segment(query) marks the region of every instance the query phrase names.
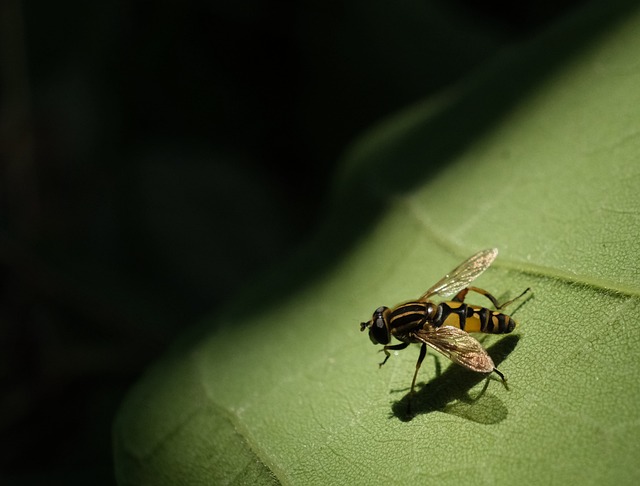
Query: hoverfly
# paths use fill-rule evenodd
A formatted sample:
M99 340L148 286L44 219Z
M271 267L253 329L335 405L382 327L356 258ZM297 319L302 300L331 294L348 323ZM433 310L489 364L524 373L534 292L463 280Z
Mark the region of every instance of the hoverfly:
M427 346L441 353L452 361L471 370L482 373L494 372L505 382L505 376L496 368L492 359L479 342L467 332L480 332L496 334L511 333L517 324L510 316L499 311L526 294L530 289L529 287L517 297L502 304L486 290L468 285L489 267L498 254L498 249L494 248L481 251L473 255L445 276L416 300L400 304L393 308L382 306L375 310L370 321L361 323L360 330L369 329L369 337L373 344L382 344L385 358L378 366L384 365L390 356L389 350L403 350L412 343L422 343L411 386L411 394L413 394L418 372L426 354ZM496 312L483 307L465 304L464 300L469 290L478 293L490 300L496 309ZM455 294L452 300L436 304L428 300L433 296L447 297ZM392 336L402 343L389 346Z

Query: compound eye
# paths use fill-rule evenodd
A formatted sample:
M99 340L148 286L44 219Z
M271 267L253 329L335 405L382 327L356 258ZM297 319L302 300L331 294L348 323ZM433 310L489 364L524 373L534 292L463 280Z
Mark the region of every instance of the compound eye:
M373 323L370 329L369 336L371 340L374 344L381 344L385 345L389 343L390 339L390 334L386 319L384 314L387 309L386 307L380 307L375 311L372 319Z

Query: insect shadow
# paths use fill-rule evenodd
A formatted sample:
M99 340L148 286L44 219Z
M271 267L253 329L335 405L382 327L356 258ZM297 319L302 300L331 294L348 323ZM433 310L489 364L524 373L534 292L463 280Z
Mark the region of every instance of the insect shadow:
M401 399L393 403L391 417L395 416L402 421L408 422L418 415L438 411L455 415L478 423L489 424L500 422L506 418L508 412L504 404L497 396L486 392L490 383L502 385L500 380L493 379L485 374L476 373L454 364L440 375L438 363L435 368L437 376L412 395L408 393ZM508 335L487 349L497 367L515 348L520 338L516 335ZM469 391L484 379L486 384L480 393L474 397L470 396ZM508 390L508 383L503 384Z

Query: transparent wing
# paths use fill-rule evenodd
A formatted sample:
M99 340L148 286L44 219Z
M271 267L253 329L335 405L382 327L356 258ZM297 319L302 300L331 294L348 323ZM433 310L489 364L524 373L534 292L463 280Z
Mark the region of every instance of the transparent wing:
M438 295L444 297L450 296L455 294L466 287L487 269L495 259L498 253L498 248L493 248L481 251L473 255L445 276L422 295L419 300L422 301L426 300L433 295Z
M493 371L495 367L493 360L479 342L467 333L457 328L449 326L443 326L439 328L431 328L427 328L414 332L415 337L419 340L447 357L454 362L467 368L477 372L489 373Z

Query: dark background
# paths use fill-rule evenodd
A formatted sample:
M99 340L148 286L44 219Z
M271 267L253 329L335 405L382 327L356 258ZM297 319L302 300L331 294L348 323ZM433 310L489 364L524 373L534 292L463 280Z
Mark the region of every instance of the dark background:
M26 484L113 484L110 429L114 414L128 387L180 332L210 313L254 276L278 264L307 239L321 215L340 154L358 134L381 119L456 82L511 45L527 40L581 1L479 2L442 0L248 1L61 2L4 0L0 8L0 158L0 374L0 480Z

